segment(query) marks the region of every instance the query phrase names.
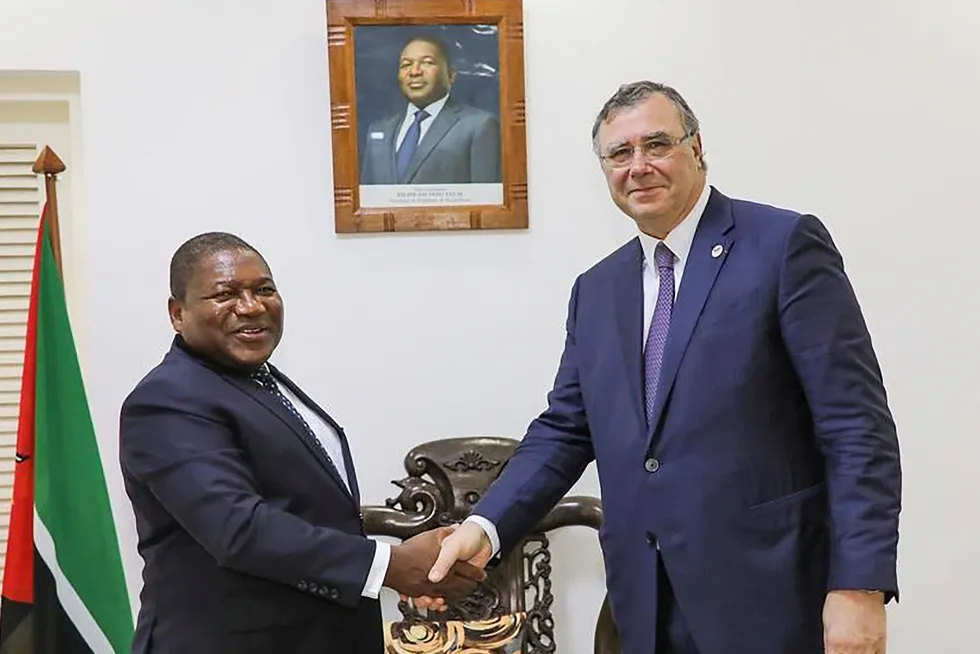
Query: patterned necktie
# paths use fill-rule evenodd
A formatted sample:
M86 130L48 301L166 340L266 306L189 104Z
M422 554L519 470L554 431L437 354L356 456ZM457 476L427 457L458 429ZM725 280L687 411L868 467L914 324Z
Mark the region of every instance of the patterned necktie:
M419 110L415 115L414 120L410 126L398 150L396 159L398 179L399 183L405 183L405 174L419 144L421 132L421 123L430 116L425 110Z
M306 434L308 443L316 449L334 472L343 480L346 486L347 481L343 479L318 437L290 400L281 391L274 377L266 366L262 366L259 370L251 373L250 377L264 389L274 396L302 425Z
M645 407L648 424L655 403L664 351L668 335L674 299L675 282L674 277L674 255L664 243L660 241L655 249L654 257L659 276L659 289L655 307L645 346Z

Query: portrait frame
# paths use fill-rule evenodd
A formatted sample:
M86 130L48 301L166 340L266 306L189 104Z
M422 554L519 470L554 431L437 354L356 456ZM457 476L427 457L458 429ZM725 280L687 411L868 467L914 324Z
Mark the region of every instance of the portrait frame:
M341 234L396 232L527 229L528 223L523 24L522 0L326 0L327 26L327 51L330 79L330 111L332 131L335 232ZM425 203L426 193L405 206L363 206L362 201L362 148L359 136L355 31L362 26L418 26L495 25L499 62L499 192L494 203L484 203L478 199L464 204L452 201L453 195L448 195L431 204Z

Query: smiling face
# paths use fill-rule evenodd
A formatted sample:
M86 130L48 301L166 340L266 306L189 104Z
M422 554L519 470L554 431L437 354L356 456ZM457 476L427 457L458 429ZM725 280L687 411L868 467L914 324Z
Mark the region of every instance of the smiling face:
M256 252L243 249L223 249L204 257L195 264L183 298L170 298L168 308L172 325L192 350L230 367L242 369L255 369L269 358L281 339L283 327L283 304L267 264Z
M612 199L621 210L636 221L641 230L661 239L687 215L696 203L706 181L705 172L701 163L701 143L699 133L687 139L679 110L666 96L658 93L650 96L633 105L618 109L606 122L602 123L596 135L596 144L601 157L606 157L624 149L634 148L630 161L620 167L603 158L602 168ZM645 147L663 156L645 157L641 151ZM672 143L672 147L656 149L649 144Z
M424 40L414 40L407 44L400 55L398 77L399 85L405 97L417 107L422 108L440 99L448 93L454 79L454 75L442 51L434 44Z

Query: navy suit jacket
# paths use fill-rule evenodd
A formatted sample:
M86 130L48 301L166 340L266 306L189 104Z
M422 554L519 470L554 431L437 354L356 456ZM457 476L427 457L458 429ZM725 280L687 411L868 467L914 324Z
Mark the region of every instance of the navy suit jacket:
M422 138L406 172L406 184L438 184L498 183L502 181L502 156L500 122L494 115L474 107L455 101L451 95ZM396 162L397 136L407 113L403 111L370 125L362 159L359 182L366 185L398 184Z
M658 557L662 557L681 610L701 654L816 654L822 652L822 611L825 594L832 589L874 589L897 595L896 562L901 484L899 447L878 364L862 314L831 236L817 218L726 197L714 189L695 235L673 311L656 405L648 428L644 413L642 346L642 248L636 238L580 276L571 291L565 347L547 408L530 426L527 435L475 511L495 523L504 550L512 547L568 490L595 458L605 513L600 535L611 607L626 653L654 651Z
M334 428L341 437L351 493L293 415L255 382L190 353L178 336L168 354L134 389L121 407L120 454L125 485L135 511L139 552L145 562L138 623L133 648L134 654L212 654L216 652L318 654L328 651L375 654L383 652L379 601L360 596L377 546L363 531L353 464L342 428L273 366L272 373Z

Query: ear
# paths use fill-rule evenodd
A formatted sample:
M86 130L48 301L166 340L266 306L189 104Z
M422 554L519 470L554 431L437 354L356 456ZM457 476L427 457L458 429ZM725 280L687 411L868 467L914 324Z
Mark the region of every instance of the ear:
M448 75L449 85L451 86L455 83L456 72L452 67L448 67Z
M700 131L695 136L695 145L694 150L697 162L698 162L699 168L703 168L704 164L703 153L703 146Z
M182 317L183 308L180 302L172 297L168 299L168 312L172 326L176 332L180 333L182 331L183 315Z

